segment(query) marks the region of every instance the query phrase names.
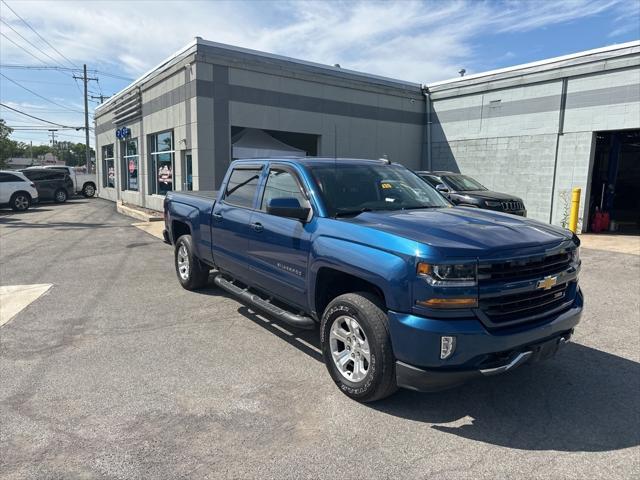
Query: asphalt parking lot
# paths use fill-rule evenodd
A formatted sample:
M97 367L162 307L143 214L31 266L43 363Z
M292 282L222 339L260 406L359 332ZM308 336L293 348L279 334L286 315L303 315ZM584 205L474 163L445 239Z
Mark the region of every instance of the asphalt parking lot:
M172 248L130 224L136 221L115 213L115 204L97 199L76 199L64 205L44 205L25 213L0 212L0 285L53 284L49 291L0 328L0 477L4 479L61 478L312 478L444 478L467 479L524 478L623 479L640 477L640 256L584 248L581 283L588 306L572 342L554 360L435 395L403 391L386 400L368 406L354 403L336 389L320 359L316 332L301 333L258 314L213 287L198 293L183 291L174 276Z

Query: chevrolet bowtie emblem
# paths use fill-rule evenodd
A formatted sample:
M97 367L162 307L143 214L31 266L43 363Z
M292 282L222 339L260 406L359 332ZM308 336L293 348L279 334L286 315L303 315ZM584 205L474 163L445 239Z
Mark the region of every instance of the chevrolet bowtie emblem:
M558 277L556 276L548 276L543 279L538 281L536 288L539 289L548 290L550 289L557 284L557 281Z

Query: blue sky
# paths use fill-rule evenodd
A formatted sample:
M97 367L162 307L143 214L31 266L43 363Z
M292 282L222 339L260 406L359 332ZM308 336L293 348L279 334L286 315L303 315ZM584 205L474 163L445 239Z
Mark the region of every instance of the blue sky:
M0 4L0 58L4 77L0 77L0 103L30 114L68 126L83 125L81 92L70 71L17 69L13 65L64 67L86 63L100 81L89 84L92 93L110 95L125 87L129 81L112 77L136 78L197 36L212 40L327 64L339 63L342 67L421 83L453 78L461 67L469 74L640 39L640 0L496 1L453 0L388 2L202 1L189 2L155 1L31 1L3 0ZM0 106L0 116L13 126L45 125ZM47 132L14 132L14 139L47 144ZM83 132L59 131L60 140L83 141ZM24 19L34 30L17 17L15 13ZM27 91L10 80L32 90ZM91 110L98 104L92 101Z

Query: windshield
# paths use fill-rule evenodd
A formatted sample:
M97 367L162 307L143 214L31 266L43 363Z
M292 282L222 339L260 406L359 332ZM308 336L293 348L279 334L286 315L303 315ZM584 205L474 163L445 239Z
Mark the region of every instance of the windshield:
M311 172L320 189L321 194L330 216L342 216L355 215L365 211L394 210L447 207L449 204L440 194L411 171L400 165L372 164L337 165L327 162L326 164L310 167Z
M472 191L487 190L486 188L474 179L464 175L444 175L440 177L451 187L452 187L454 191Z

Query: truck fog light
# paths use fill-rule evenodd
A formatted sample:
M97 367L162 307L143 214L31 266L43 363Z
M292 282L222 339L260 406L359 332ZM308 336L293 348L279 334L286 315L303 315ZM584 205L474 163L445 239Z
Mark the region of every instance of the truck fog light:
M456 346L456 336L441 336L441 345L440 358L444 360L450 357L454 353Z

